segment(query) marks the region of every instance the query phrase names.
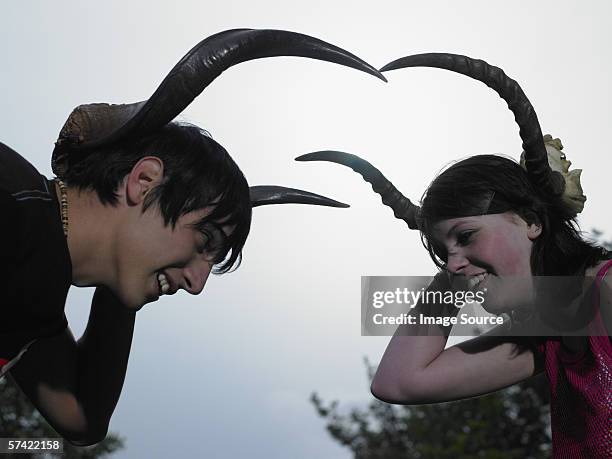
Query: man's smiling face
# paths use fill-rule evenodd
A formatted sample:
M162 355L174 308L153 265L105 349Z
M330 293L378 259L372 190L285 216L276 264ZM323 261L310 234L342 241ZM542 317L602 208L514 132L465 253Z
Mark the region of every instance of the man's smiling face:
M144 198L159 182L163 176L163 166L157 158L147 157L139 162L124 182L123 188L125 192L123 202L127 203L122 222L114 236L113 253L115 275L113 285L108 285L127 307L133 309L140 309L144 304L155 301L163 294L173 294L181 288L196 296L201 292L214 265L222 261L226 254L223 250L225 238L230 234L232 229L213 222L200 224L213 211L213 207L193 211L180 216L174 226L170 223L166 224L157 202L143 211Z

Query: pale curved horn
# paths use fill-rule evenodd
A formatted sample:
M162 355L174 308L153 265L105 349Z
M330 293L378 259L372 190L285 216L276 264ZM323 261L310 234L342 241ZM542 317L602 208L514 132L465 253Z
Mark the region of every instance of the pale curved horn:
M250 196L252 208L265 205L280 204L306 204L333 207L346 208L350 205L317 194L302 190L280 186L264 185L260 186L254 186L250 187Z
M279 30L234 29L218 33L203 40L192 49L177 63L148 100L126 105L92 104L79 106L72 113L62 129L52 157L53 171L60 177L69 150L93 148L112 143L129 135L142 135L152 132L166 124L176 117L217 77L226 69L239 63L259 58L279 56L296 56L328 61L360 70L386 81L385 77L376 69L356 56L331 44L307 35Z

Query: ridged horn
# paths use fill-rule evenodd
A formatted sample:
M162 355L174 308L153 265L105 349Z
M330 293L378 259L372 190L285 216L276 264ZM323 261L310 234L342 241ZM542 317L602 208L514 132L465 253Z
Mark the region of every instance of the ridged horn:
M361 175L365 181L371 184L374 191L381 196L383 204L389 206L393 211L396 218L403 220L407 223L410 229L419 229L417 219L420 208L414 204L399 191L380 171L367 161L353 154L337 151L328 151L319 151L302 155L296 158L296 161L325 161L332 162L343 165L350 168Z
M542 191L558 196L562 195L565 185L564 178L560 173L553 171L550 167L541 129L536 113L532 105L517 82L506 75L503 70L484 61L461 55L446 53L427 53L403 57L393 61L382 68L381 72L409 67L432 67L444 69L463 74L482 82L495 91L508 105L513 114L518 125L523 149L525 151L526 167L532 181Z

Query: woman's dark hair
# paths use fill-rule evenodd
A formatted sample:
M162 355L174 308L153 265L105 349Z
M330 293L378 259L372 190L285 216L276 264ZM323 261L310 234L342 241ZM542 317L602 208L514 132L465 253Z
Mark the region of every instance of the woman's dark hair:
M495 155L477 155L453 164L434 179L423 196L420 216L421 238L433 261L441 268L445 266L445 249L437 244L432 236L433 225L444 219L509 212L514 212L530 224L542 224L542 233L534 242L531 258L531 268L534 275L558 276L583 275L585 269L606 258L607 250L583 240L575 220L567 217L568 213L560 198L542 196L530 181L526 171L513 160Z
M208 242L215 245L205 248L219 255L215 258L215 273L225 273L240 263L241 253L250 229L252 208L250 202L249 187L243 174L224 148L211 138L207 132L194 125L170 123L150 135L135 139L129 139L89 152L78 151L69 156L67 171L62 178L68 185L83 189L94 189L103 205L117 205L117 188L139 160L147 155L160 158L164 165L164 180L147 195L143 207L143 211L154 205L158 205L166 225L171 224L174 229L179 216L214 205L212 212L193 226L206 235ZM209 237L211 232L223 235L222 226L235 227L229 236L221 237L222 241L217 244Z

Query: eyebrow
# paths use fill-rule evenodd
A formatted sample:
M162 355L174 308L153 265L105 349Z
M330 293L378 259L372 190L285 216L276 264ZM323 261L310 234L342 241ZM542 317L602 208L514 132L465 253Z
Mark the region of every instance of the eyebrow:
M450 238L452 233L454 232L457 227L463 224L468 224L472 223L470 220L466 221L465 220L456 223L450 228L446 235L446 238Z
M459 222L455 224L449 229L449 230L446 235L446 237L447 239L451 237L451 235L456 228L464 222Z

